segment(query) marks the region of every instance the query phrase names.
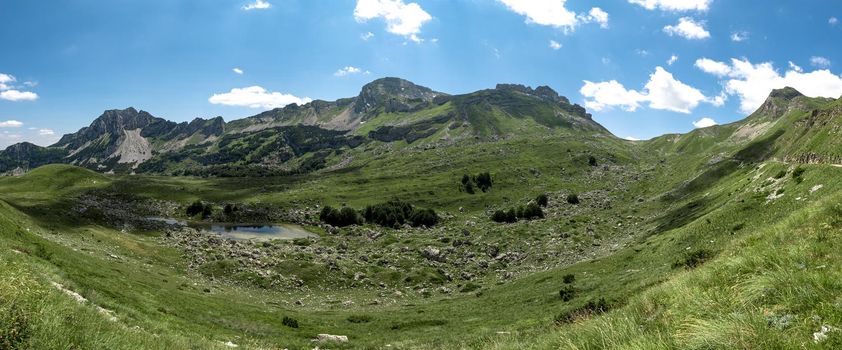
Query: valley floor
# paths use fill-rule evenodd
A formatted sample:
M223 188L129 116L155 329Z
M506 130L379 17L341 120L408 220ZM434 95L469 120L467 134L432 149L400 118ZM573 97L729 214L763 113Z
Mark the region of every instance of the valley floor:
M656 349L769 348L836 348L842 345L842 262L839 244L842 231L842 169L828 165L792 165L771 161L742 165L729 172L696 174L673 164L659 164L656 156L616 151L617 158L595 167L579 166L575 148L557 162L519 161L494 174L499 180L488 194L450 193L463 168L423 180L389 172L328 175L319 178L217 179L106 176L67 166L47 166L20 177L0 180L0 348L80 349L333 348L385 348L408 349L496 348L577 349L622 348ZM284 208L282 216L302 223L320 234L320 239L233 244L173 230L114 225L109 208L80 206L86 195L135 203L158 203L155 209L175 215L194 199ZM437 208L445 221L435 228L386 229L370 225L329 232L314 219L317 205L347 203L358 206L388 197L388 191L404 194L418 204ZM498 225L488 219L489 212L528 201L538 193L551 194L545 219ZM477 150L479 168L496 162L495 150ZM348 342L314 341L321 334L348 336ZM575 191L583 201L578 206L564 202L564 198ZM693 182L706 180L704 191L692 188Z

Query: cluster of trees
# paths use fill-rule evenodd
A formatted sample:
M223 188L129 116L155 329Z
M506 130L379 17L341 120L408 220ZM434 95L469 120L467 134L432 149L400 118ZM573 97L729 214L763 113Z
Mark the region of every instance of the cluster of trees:
M466 174L462 176L461 183L461 189L468 193L473 194L475 193L475 189L479 189L483 192L490 190L493 184L491 176L489 172L484 172L473 176Z
M414 227L418 227L422 226L429 227L435 226L439 222L439 218L437 214L433 209L425 208L418 208L406 202L397 199L393 199L386 202L368 206L360 213L350 207L345 206L340 209L336 209L326 205L322 210L320 217L322 221L331 225L341 227L361 224L364 222L375 224L385 227L398 228L405 224L409 224Z
M363 222L361 217L356 210L350 207L344 206L340 209L337 209L330 206L325 206L320 213L320 220L333 226L342 227L360 224Z
M212 215L213 211L211 204L206 204L200 201L196 201L186 208L186 213L188 217L193 217L199 214L201 214L202 219L207 219Z
M546 207L548 204L548 197L546 194L538 195L535 200L530 202L525 206L520 206L516 208L511 208L507 210L498 210L493 213L491 219L496 222L501 223L513 223L519 220L531 220L544 218L544 215L542 207Z

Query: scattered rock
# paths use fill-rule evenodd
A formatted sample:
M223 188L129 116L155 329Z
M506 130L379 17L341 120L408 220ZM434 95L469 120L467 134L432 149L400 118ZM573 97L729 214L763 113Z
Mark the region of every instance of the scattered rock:
M316 340L316 341L323 342L339 342L341 343L348 342L348 337L343 335L320 334L319 335L318 333Z

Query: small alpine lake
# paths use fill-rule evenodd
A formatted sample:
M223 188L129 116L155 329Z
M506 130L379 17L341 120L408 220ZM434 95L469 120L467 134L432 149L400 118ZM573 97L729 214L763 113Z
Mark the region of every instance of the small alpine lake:
M230 223L214 223L194 222L170 218L152 217L149 220L159 221L167 224L185 226L198 230L217 234L230 239L239 240L267 241L270 240L288 240L304 238L318 237L318 235L308 231L301 226L293 224L263 223L252 224Z

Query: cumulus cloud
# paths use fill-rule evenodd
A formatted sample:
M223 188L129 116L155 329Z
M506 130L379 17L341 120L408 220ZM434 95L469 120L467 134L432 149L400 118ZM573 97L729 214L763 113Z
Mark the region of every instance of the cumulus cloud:
M15 120L9 120L5 121L0 121L0 128L18 128L22 126L23 124L22 122Z
M712 0L628 0L630 3L639 5L649 10L659 9L666 11L689 11L691 10L704 11L708 10Z
M427 22L432 20L432 16L424 10L416 3L411 3L407 4L400 0L358 0L354 12L355 19L359 22L365 22L372 19L381 18L386 21L387 26L386 30L391 33L403 36L415 42L421 42L422 40L418 35L421 31L421 27Z
M242 88L235 88L226 93L215 94L210 97L208 101L213 104L218 104L230 106L240 106L254 108L265 108L269 109L283 107L292 103L302 105L312 101L311 99L306 97L302 98L293 95L276 92L270 92L259 86L253 86Z
M749 35L748 32L744 31L735 31L737 32L732 32L730 37L731 41L736 42L742 42L748 39Z
M833 73L827 69L820 69L808 72L793 64L781 75L771 62L766 62L754 64L746 59L740 59L732 58L730 64L709 60L719 67L724 67L725 74L717 74L707 70L702 70L726 79L723 83L725 87L724 92L740 98L740 108L742 112L750 113L756 110L765 100L772 90L788 86L796 89L807 96L816 97L825 97L838 98L842 93L842 76ZM696 66L701 68L698 60Z
M568 10L565 6L566 0L533 0L529 1L517 0L499 0L511 11L526 17L526 22L536 24L561 28L566 31L572 31L578 25L584 23L599 23L601 27L606 28L608 23L608 13L597 7L592 8L589 12L577 15L575 12Z
M340 77L357 74L369 74L369 72L368 71L364 71L360 68L351 66L347 66L337 70L334 74L334 76Z
M674 55L670 55L672 56L667 60L667 64L670 65L674 64L678 60L678 56Z
M254 10L261 10L270 8L272 5L268 2L264 0L256 0L256 1L243 6L242 9L247 11Z
M701 70L707 73L716 75L721 77L728 75L731 71L731 67L724 63L705 58L696 59L695 66Z
M561 48L562 46L561 44L554 40L550 40L549 43L549 47L554 50L557 50Z
M693 124L695 128L704 128L716 125L719 125L716 121L711 118L707 117L702 118L692 123Z
M27 91L9 90L0 91L0 99L11 101L35 101L39 96L35 93Z
M680 36L687 39L696 40L705 39L710 37L710 33L704 28L704 22L698 22L689 17L681 17L676 25L668 25L663 28L664 32L671 36Z
M36 93L27 91L20 91L13 85L17 80L15 77L9 74L0 73L0 99L11 101L31 101L35 100L39 97ZM33 87L38 84L26 82L23 84L30 87Z
M244 71L240 68L236 67L232 69L233 72L240 75L244 74Z
M50 136L55 135L55 131L54 130L45 128L42 128L38 130L38 134L42 136Z
M579 92L586 98L585 103L586 107L599 111L615 107L628 111L634 111L639 108L641 103L648 103L649 108L663 110L667 110L680 113L689 113L702 102L719 105L725 102L719 96L711 98L705 96L701 91L678 80L669 72L659 66L650 76L642 91L631 90L627 89L620 83L615 80L596 83L589 81L584 81L584 85Z
M814 56L809 59L811 60L810 61L811 65L821 68L826 68L830 66L831 66L831 61L827 58L819 56Z

